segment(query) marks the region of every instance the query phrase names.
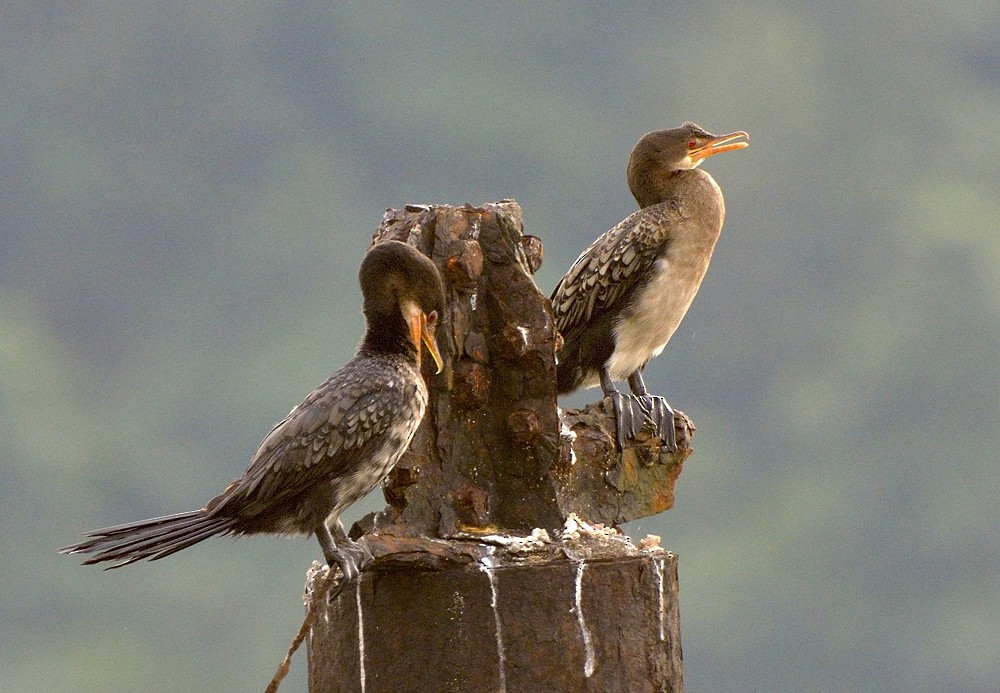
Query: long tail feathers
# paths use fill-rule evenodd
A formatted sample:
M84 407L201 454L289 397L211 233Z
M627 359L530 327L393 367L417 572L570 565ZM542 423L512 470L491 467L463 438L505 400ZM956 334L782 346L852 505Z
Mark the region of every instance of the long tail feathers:
M82 563L86 565L112 561L119 561L105 569L118 568L144 559L155 560L163 558L212 536L232 532L232 518L209 516L199 510L119 525L89 532L84 536L91 537L86 541L59 549L60 554L94 554Z

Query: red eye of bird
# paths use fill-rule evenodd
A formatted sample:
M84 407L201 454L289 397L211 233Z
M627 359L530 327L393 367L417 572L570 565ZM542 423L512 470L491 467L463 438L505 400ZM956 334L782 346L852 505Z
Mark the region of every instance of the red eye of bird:
M692 140L687 143L688 149L692 150L696 148L697 144L697 142L693 140Z

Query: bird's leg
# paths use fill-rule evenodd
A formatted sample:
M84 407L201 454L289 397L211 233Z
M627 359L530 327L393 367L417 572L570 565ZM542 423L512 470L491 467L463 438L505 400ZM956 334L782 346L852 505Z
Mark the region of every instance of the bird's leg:
M338 587L331 591L328 598L333 599L339 592L343 585L358 578L361 572L372 560L372 555L364 544L350 540L338 518L331 526L322 525L314 531L321 546L327 565L331 567L336 564L341 569L344 579Z
M634 439L637 433L636 424L636 413L634 409L634 398L619 391L615 386L606 365L600 369L601 385L604 395L612 400L616 421L616 443L619 451L623 450L625 441Z
M673 410L662 396L649 395L643 380L640 369L631 374L628 379L629 385L639 405L653 424L660 439L669 452L673 452L677 449Z
M365 541L355 541L350 539L343 527L342 522L338 519L331 525L331 530L337 542L341 554L347 554L354 563L357 574L371 563L374 559Z

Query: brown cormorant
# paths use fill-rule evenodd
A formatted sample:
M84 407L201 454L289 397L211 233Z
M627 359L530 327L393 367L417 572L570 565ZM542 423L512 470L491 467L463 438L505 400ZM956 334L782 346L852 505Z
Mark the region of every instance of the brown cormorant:
M688 310L703 279L722 228L725 212L722 191L711 176L696 167L709 156L746 147L748 135L742 131L720 136L712 135L691 122L676 128L646 133L632 149L626 173L630 190L641 208L595 240L579 257L556 286L551 298L555 321L565 343L558 354L557 383L559 394L600 384L606 397L611 397L615 409L619 449L641 429L643 418L651 420L665 448L676 450L673 412L663 397L648 394L641 374L647 363L664 348ZM617 390L613 381L627 379L633 395L626 395Z
M342 512L381 482L406 450L424 415L428 394L421 372L421 341L441 370L441 361L435 338L438 314L444 306L443 284L434 263L402 241L384 241L374 246L364 257L359 274L367 329L355 356L296 406L263 440L245 473L199 510L87 532L88 540L59 550L64 553L94 554L83 563L114 562L113 569L144 559L159 560L214 535L282 534L316 534L328 565L339 565L347 581L357 576L370 555L363 545L348 538L339 519Z

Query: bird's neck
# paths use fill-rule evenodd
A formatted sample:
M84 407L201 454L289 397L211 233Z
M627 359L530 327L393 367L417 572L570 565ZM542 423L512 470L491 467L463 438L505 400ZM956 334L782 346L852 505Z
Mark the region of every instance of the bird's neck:
M659 171L644 175L638 175L629 181L631 191L641 209L664 202L678 195L678 190L683 189L683 183L693 176L708 175L698 169L678 169L667 172Z
M400 313L396 312L392 314L366 314L367 328L358 352L371 355L380 354L390 354L402 356L416 364L416 352L409 335L408 326Z

